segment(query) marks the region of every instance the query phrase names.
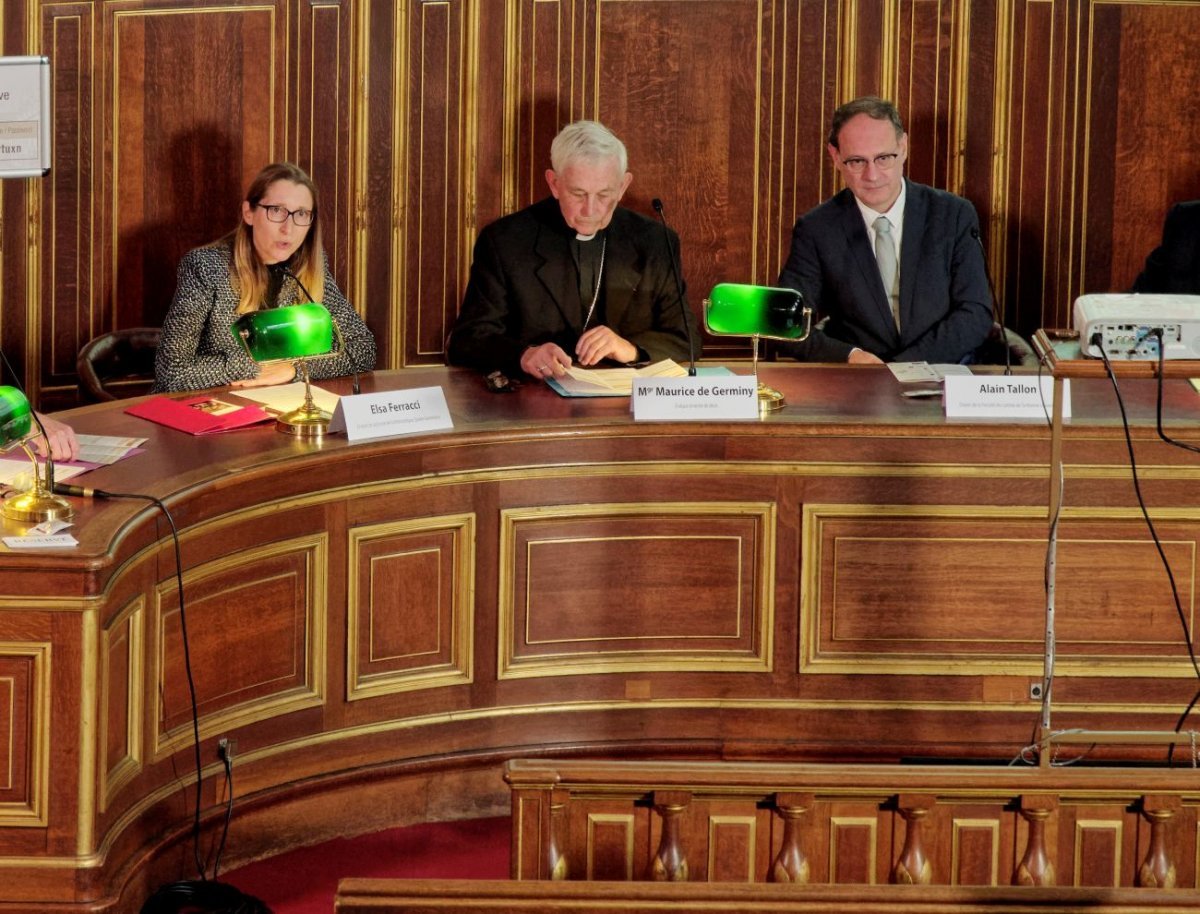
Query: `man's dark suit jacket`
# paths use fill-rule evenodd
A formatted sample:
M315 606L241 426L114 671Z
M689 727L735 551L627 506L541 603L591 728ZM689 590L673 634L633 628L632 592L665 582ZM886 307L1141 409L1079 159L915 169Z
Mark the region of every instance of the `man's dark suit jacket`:
M477 240L467 291L447 349L451 364L518 374L521 353L530 346L554 341L572 358L589 302L581 304L578 277L570 246L575 232L566 225L557 201L552 196L486 226ZM678 269L678 237L659 223L618 206L608 227L603 278L604 323L654 361L669 358L684 360L688 358L688 338L670 259L675 258Z
M779 285L798 290L814 311L814 323L827 317L823 330L815 330L807 341L778 350L807 361L846 361L852 349L858 347L888 361L927 361L933 363L958 363L973 352L989 334L993 321L990 290L973 206L960 196L908 181L901 246L899 306L901 331L897 331L863 218L849 188L800 217L794 228L790 254L779 278Z
M1142 272L1136 279L1132 291L1146 293L1200 294L1200 201L1189 201L1176 204L1169 211L1164 224L1162 242L1148 257Z

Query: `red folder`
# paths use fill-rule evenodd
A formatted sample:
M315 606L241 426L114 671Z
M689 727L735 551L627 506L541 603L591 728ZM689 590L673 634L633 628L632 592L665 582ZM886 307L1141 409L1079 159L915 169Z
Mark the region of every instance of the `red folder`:
M127 413L159 424L195 435L207 435L271 421L275 418L260 407L236 405L213 396L200 395L179 399L159 397L126 408Z

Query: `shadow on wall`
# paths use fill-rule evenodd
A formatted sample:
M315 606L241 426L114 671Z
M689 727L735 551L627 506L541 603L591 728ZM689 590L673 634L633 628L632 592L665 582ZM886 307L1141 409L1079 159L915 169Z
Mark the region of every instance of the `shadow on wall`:
M205 125L172 138L164 155L148 160L154 171L146 175L141 194L141 209L146 216L142 224L121 229L116 254L117 280L115 310L116 327L160 327L175 291L177 263L188 250L215 241L235 227L242 195L241 146L215 125Z

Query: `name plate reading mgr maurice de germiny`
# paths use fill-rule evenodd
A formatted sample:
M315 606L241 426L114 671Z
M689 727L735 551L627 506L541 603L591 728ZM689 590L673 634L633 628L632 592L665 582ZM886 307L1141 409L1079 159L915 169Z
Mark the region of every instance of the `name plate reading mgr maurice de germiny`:
M347 438L351 441L443 430L453 427L443 391L439 386L415 389L384 391L341 398L330 422L329 432L345 431Z
M633 381L632 408L635 421L704 421L758 418L757 382L753 377L723 375L674 378L640 378Z
M949 418L1034 419L1045 421L1052 415L1053 393L1053 378L1045 376L968 376L950 375L945 378L945 415ZM1068 419L1071 415L1069 381L1063 381L1063 416Z

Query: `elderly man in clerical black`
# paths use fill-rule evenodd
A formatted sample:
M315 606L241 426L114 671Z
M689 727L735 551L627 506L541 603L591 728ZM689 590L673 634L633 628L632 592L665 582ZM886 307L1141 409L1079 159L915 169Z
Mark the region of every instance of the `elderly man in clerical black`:
M778 284L800 291L824 325L806 341L779 350L805 360L843 362L919 361L954 363L971 361L993 327L991 298L974 207L963 198L903 178L908 139L895 106L880 98L864 96L836 109L826 150L847 188L800 218L794 228L790 253Z
M661 224L618 205L632 178L624 144L601 123L581 120L565 127L551 143L551 168L544 173L552 196L488 225L479 236L464 301L448 344L448 359L453 364L544 379L562 376L570 365L594 366L603 362L629 364L688 356L688 336L677 282L679 238Z

